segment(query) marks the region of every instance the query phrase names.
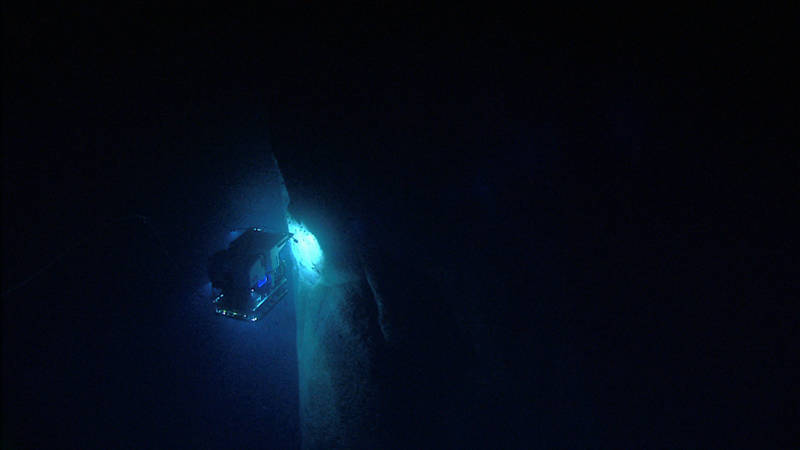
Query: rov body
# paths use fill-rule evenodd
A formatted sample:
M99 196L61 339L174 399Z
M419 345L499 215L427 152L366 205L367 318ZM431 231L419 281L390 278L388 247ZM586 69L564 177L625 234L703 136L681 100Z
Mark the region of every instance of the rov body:
M211 281L213 292L212 302L215 306L216 313L226 317L255 322L267 314L288 294L287 265L280 254L292 235L291 233L267 231L260 228L250 228L229 244L228 248L215 253L209 260L209 277Z

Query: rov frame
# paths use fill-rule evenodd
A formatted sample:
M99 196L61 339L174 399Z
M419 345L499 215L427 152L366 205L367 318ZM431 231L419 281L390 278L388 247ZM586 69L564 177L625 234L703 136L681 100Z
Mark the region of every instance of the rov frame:
M292 233L267 231L261 228L249 228L229 245L228 249L215 253L209 260L209 274L214 292L212 299L217 314L230 318L253 322L265 317L288 293L287 262L279 255L292 236Z

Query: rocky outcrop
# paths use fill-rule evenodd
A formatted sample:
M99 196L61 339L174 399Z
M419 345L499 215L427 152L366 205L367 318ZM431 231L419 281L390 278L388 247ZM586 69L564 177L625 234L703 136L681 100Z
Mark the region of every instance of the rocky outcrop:
M464 416L460 403L466 398L461 388L469 353L447 308L440 283L419 266L419 262L405 258L394 250L388 235L380 236L374 228L351 222L342 228L341 212L333 212L327 222L322 205L312 213L289 204L290 232L302 223L302 237L293 243L296 262L296 300L301 428L304 448L389 448L413 445L456 445L461 433L447 431L463 428ZM322 257L313 263L304 259L309 245L318 245ZM307 232L312 234L314 243L305 242ZM296 199L289 191L288 198ZM306 207L310 203L298 201Z

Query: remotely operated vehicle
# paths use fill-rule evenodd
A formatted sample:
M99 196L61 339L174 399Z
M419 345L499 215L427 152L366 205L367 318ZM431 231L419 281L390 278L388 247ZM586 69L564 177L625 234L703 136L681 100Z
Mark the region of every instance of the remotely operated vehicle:
M212 255L209 261L209 276L214 294L212 298L217 314L232 318L255 322L267 314L288 294L287 277L287 264L281 257L280 253L291 237L291 233L269 231L259 228L250 228L229 244L228 248Z

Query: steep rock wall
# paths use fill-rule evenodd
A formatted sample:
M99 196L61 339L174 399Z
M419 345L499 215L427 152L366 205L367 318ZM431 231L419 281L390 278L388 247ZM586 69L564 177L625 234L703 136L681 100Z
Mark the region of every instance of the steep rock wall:
M341 212L321 208L308 209L309 202L286 191L284 195L292 200L287 218L302 224L317 238L324 261L304 266L300 252L304 242L294 242L296 261L296 301L301 430L304 448L389 448L413 445L455 445L463 437L464 411L463 378L468 352L447 309L440 283L420 268L418 262L392 253L389 236L351 223L341 227Z

